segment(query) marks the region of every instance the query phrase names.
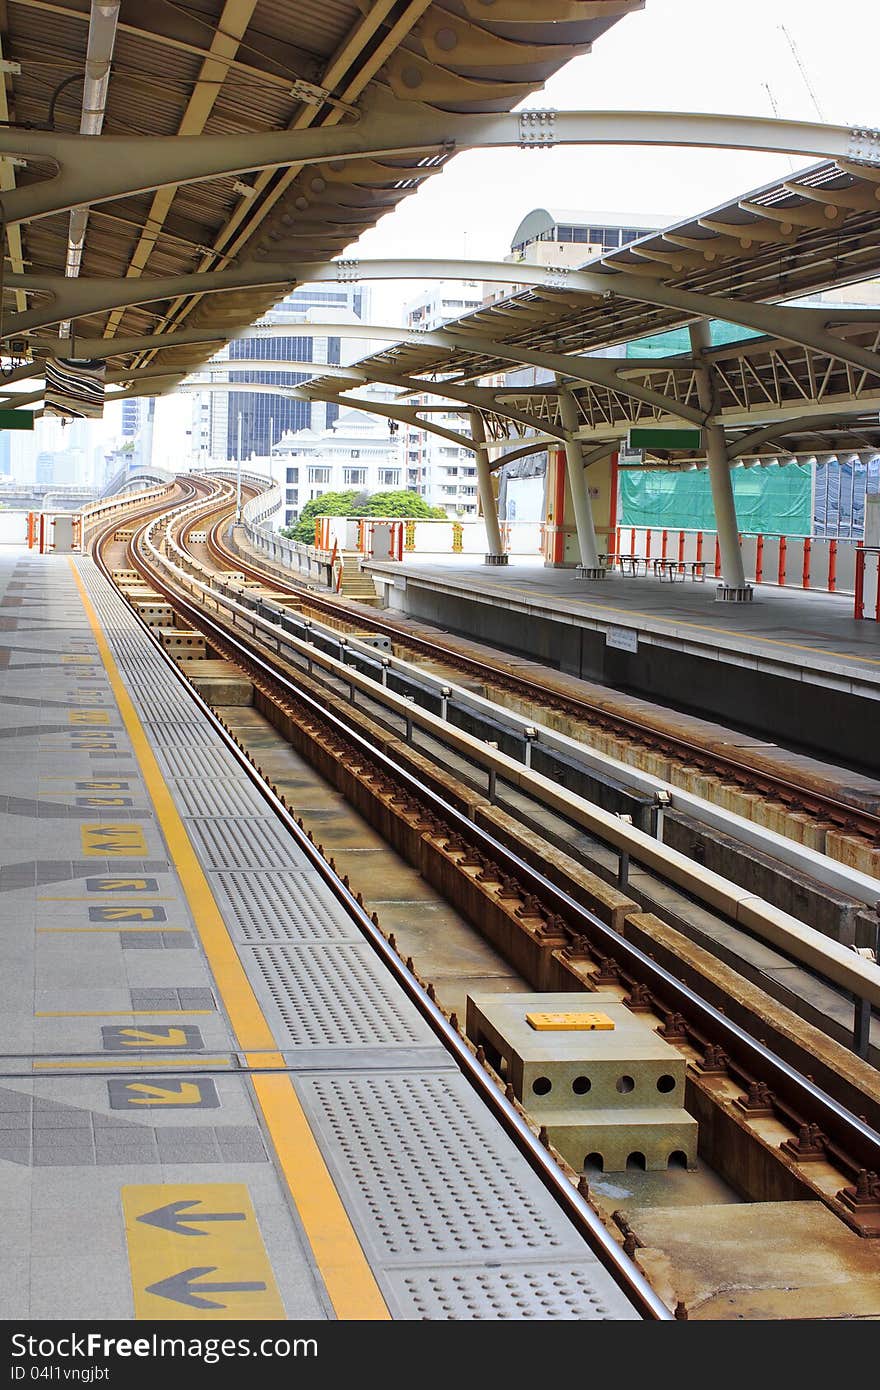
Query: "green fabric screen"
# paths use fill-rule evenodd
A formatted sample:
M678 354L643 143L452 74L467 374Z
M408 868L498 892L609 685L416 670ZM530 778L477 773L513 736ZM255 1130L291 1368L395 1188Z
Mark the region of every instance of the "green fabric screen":
M689 333L687 328L680 328L630 341L626 345L625 355L629 357L642 358L664 357L690 353L691 349ZM711 344L717 346L761 336L758 331L718 320L710 320L709 327Z
M622 471L620 475L621 507L621 525L675 529L715 530L708 470L680 472L646 469ZM812 527L812 465L791 464L732 470L732 482L740 532L787 535L810 535Z

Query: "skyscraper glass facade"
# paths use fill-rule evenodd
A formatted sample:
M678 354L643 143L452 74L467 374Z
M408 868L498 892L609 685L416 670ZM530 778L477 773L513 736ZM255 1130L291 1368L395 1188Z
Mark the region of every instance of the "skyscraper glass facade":
M228 398L227 458L238 458L239 432L239 416L241 421L241 457L246 458L252 454L267 455L283 431L307 428L311 422L310 403L267 393L229 391ZM279 337L248 337L233 341L230 345L230 362L286 361L312 363L313 339ZM312 372L282 372L254 369L238 372L230 365L230 377L245 382L268 385L295 385L306 379Z

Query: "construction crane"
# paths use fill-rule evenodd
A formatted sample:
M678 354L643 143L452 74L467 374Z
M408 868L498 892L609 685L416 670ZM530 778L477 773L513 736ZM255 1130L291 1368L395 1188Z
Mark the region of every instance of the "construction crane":
M769 84L765 80L762 84L767 93L772 110L776 119L780 120L780 112L773 92ZM788 160L790 169L793 174L795 171L795 162L789 155Z
M808 75L798 49L790 33L784 24L780 24L779 26L788 43L820 121L824 123L826 119Z

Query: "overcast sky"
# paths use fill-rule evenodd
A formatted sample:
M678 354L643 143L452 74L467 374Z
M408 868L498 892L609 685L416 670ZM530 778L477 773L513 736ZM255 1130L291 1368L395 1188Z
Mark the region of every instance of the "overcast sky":
M591 52L571 62L523 105L564 109L627 109L742 113L781 117L880 126L877 67L880 50L880 2L874 0L756 0L647 0L645 9L621 19ZM380 222L346 253L366 258L390 257L503 258L522 216L540 206L629 214L658 214L671 222L707 209L813 162L746 153L652 148L564 148L550 150L466 152ZM160 400L156 428L157 456L173 450L182 430L189 427L190 397ZM401 324L404 301L420 287L417 283L372 285L372 322ZM116 426L118 407L106 411Z
M587 54L573 60L523 105L564 109L684 110L773 116L775 108L781 117L880 127L880 2L874 0L802 0L647 0L645 9L622 18ZM508 150L464 153L357 242L353 253L363 257L461 257L499 259L509 251L512 235L523 216L539 205L606 212L659 214L671 221L702 211L813 162L745 153L635 147L569 147L543 151ZM399 322L400 287L374 286L374 322Z

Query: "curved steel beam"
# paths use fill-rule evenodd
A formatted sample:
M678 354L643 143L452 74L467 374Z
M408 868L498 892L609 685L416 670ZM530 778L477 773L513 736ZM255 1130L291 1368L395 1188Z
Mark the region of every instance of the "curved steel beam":
M440 436L461 447L474 451L471 438L425 420L419 414L417 408L391 405L329 391L315 391L307 393L300 387L247 382L247 393L264 393L310 402L316 400L327 401L368 414L377 414L414 425L426 431ZM204 383L183 383L180 389L184 392L242 390L242 382L208 382ZM124 398L124 393L119 393L114 399ZM145 394L133 390L130 394Z
M573 380L600 385L695 423L702 423L702 412L629 380L629 374L648 367L653 370L688 369L693 360L686 354L671 359L625 359L625 365L612 366L610 360L537 352L490 338L476 338L471 334L458 334L450 328L425 333L398 326L322 323L312 322L305 324L273 325L265 336L307 337L328 335L367 340L386 340L407 346L426 345L454 349L462 347L525 365L544 366L555 372L562 372ZM69 357L101 358L139 351L225 340L201 330L191 330L118 339L103 339L84 337L70 339ZM17 370L4 379L9 382L41 374L34 364ZM57 351L57 340L42 341ZM290 370L290 364L285 363L283 369Z
M301 283L326 282L350 283L376 280L465 278L562 290L573 296L600 296L610 301L617 297L678 310L684 319L718 318L824 352L880 375L880 355L824 331L826 323L836 321L832 305L827 309L793 308L696 293L621 272L565 270L505 262L448 260L344 260L318 263L252 263L209 274L118 280L74 280L56 276L6 274L6 286L51 293L54 302L8 317L3 337L125 305L141 304L189 293L218 293L225 290L276 286L286 291Z
M701 113L606 111L557 112L536 110L482 115L455 114L415 102L400 102L378 89L363 105L359 119L332 126L233 135L150 137L102 136L92 150L84 137L16 128L0 129L0 153L55 163L57 173L49 179L6 191L0 201L2 220L9 225L91 204L162 188L253 171L356 157L444 154L479 148L545 148L562 145L648 145L738 149L835 159L839 157L880 163L880 135L875 131L838 125Z
M369 372L361 370L355 363L350 366L322 366L321 376L329 375L352 380L352 387L376 382L401 388L407 394L422 394L461 403L484 412L496 414L534 430L540 430L562 441L566 438L565 430L551 425L537 417L498 403L493 392L486 388L459 386L442 381L436 382L371 367ZM309 388L306 381L300 388L307 392Z
M745 436L728 438L728 454L731 459L740 458L759 449L764 443L784 437L788 434L797 431L819 431L835 425L852 425L853 414L864 414L866 408L862 405L848 414L840 411L790 417L753 431Z

